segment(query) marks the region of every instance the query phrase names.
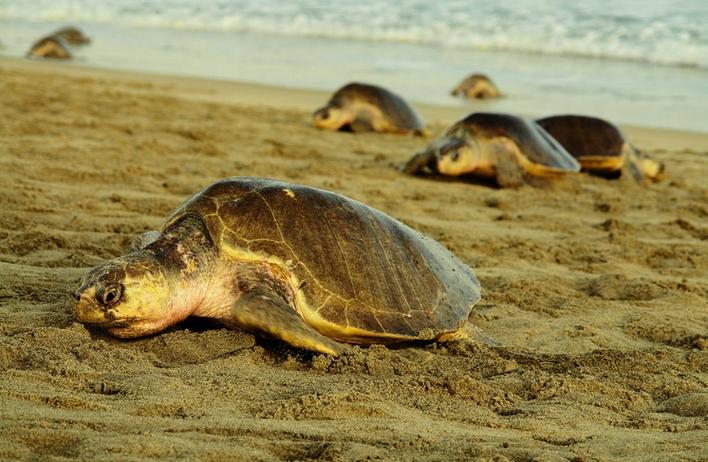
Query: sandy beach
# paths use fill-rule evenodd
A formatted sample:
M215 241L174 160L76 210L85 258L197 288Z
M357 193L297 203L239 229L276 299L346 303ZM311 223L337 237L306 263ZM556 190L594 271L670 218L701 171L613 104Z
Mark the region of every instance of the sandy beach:
M191 460L212 461L295 460L698 461L708 458L708 134L623 126L630 141L666 163L667 180L646 186L579 175L552 187L503 190L474 183L402 176L396 169L428 141L408 136L322 132L309 125L309 114L329 96L322 92L104 70L3 58L0 68L0 460L96 461ZM134 341L118 341L73 322L71 294L88 268L125 252L135 234L158 227L170 211L189 195L216 180L237 175L272 177L336 191L379 209L438 240L474 269L483 287L482 299L469 320L502 343L497 348L463 342L398 349L359 348L338 358L304 352L203 321L190 320L165 333ZM470 109L415 105L436 134Z

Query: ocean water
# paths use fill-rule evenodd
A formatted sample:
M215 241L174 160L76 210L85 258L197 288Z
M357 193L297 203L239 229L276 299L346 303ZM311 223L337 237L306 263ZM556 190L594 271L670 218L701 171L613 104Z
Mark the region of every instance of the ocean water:
M314 1L237 0L204 2L199 0L138 1L130 0L38 0L31 2L0 0L0 55L22 56L35 39L62 24L77 24L93 38L93 44L80 51L77 62L95 66L330 90L355 79L384 85L413 101L459 106L461 111L486 110L513 112L535 116L572 112L596 115L623 123L708 132L708 0L672 0L571 2L558 0L399 1L393 2L363 0L353 3ZM467 74L478 71L488 74L508 97L490 102L466 102L449 97L449 90Z

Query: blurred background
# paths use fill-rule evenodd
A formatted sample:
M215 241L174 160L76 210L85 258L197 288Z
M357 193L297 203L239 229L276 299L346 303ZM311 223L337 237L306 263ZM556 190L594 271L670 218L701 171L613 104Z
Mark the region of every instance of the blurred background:
M187 0L140 1L132 0L37 0L33 2L0 0L0 56L22 57L34 41L63 25L76 25L94 40L90 46L80 49L73 63L89 66L260 83L288 87L332 91L348 81L363 81L383 85L412 101L490 111L504 111L536 116L558 113L581 113L599 116L620 123L708 132L708 0L672 0L571 2L560 0L477 0L402 0L395 2L360 0L356 2L248 0L215 1ZM507 97L499 100L467 102L451 97L448 92L465 76L475 71L489 75Z

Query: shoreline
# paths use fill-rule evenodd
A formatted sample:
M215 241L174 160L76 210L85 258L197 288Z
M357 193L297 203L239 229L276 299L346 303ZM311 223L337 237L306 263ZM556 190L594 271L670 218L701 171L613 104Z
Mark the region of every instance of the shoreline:
M119 22L104 23L76 20L76 25L92 38L92 45L76 50L76 62L94 67L271 85L275 86L331 91L350 81L374 83L390 89L407 100L458 109L462 112L505 112L541 117L553 114L574 113L604 118L616 124L708 132L708 93L705 88L708 71L694 68L656 65L639 61L609 60L561 54L529 54L510 50L464 49L426 44L382 42L376 44L339 37L302 37L250 31L193 30L133 26ZM0 20L5 57L20 57L37 38L60 26L60 22L21 20L10 22ZM470 102L450 97L449 90L473 71L488 74L507 98Z
M275 108L291 109L310 112L322 106L329 98L332 92L317 90L199 77L195 77L88 66L79 62L57 62L0 56L0 68L4 67L17 70L62 75L78 78L112 79L119 81L158 86L166 93L179 98L196 101L235 105L254 105ZM645 144L647 149L677 149L687 144L699 150L708 149L708 132L704 132L625 124L616 124L637 144ZM449 125L474 111L473 107L460 107L421 103L414 100L409 102L423 117L425 121L439 129ZM131 88L136 93L141 93L141 88Z

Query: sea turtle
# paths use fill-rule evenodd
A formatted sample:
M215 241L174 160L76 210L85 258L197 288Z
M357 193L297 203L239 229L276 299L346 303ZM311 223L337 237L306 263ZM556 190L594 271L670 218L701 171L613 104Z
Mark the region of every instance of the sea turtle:
M495 84L486 75L475 73L462 80L451 92L451 96L459 96L471 99L479 99L496 98L502 96Z
M210 317L232 327L238 327L279 338L292 346L335 355L342 351L343 343L365 344L416 341L442 341L466 334L468 316L480 296L480 285L471 269L437 242L377 210L336 193L270 179L239 177L216 182L187 199L168 218L159 233L142 238L142 248L94 267L83 277L76 295L75 316L80 322L102 328L118 338L140 337L161 331L190 316Z
M540 125L558 141L570 153L578 160L584 171L607 177L617 177L625 170L629 171L634 179L640 181L646 178L656 181L662 178L664 171L664 164L640 151L627 141L618 127L608 121L594 117L579 115L559 115L539 119L535 121Z
M382 87L360 83L349 83L335 92L326 105L313 113L313 124L319 128L331 130L361 132L372 131L379 132L424 134L424 122L408 104L399 96Z
M71 26L66 26L56 31L51 35L60 37L65 40L67 44L74 45L86 45L91 42L90 38L84 34L81 30L75 27Z
M449 176L471 175L493 179L502 187L514 187L537 178L552 178L580 170L580 165L563 147L542 128L538 124L513 115L498 113L483 113L477 112L470 115L454 124L428 146L426 150L413 156L403 167L404 172L410 174L420 173L427 170Z
M68 44L62 37L54 35L50 35L39 40L33 44L31 48L27 53L26 57L42 58L46 58L67 60L73 58Z

